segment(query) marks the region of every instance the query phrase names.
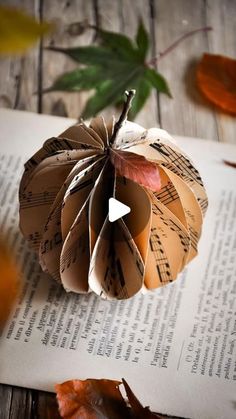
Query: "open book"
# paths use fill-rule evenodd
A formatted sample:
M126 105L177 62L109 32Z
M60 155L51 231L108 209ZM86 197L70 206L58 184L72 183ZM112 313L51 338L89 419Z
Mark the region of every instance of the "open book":
M202 176L209 198L209 207L204 224L198 255L188 266L175 283L145 294L138 294L130 300L116 301L101 300L94 294L79 295L65 292L60 285L42 273L35 254L29 249L18 228L18 187L24 163L42 144L45 139L57 135L76 121L67 119L6 110L0 110L0 157L0 232L21 265L24 277L22 292L2 333L0 340L0 382L15 385L49 391L53 391L55 383L74 378L103 378L120 379L124 377L145 406L149 405L151 410L183 417L209 419L235 418L236 412L236 187L236 170L221 163L223 159L236 160L236 147L198 139L176 138L178 144L194 161Z

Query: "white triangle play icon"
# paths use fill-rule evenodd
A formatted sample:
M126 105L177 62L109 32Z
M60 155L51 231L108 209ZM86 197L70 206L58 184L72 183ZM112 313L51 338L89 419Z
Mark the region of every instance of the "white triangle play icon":
M127 214L131 211L130 207L113 198L110 198L109 201L109 210L108 217L110 222L113 222Z

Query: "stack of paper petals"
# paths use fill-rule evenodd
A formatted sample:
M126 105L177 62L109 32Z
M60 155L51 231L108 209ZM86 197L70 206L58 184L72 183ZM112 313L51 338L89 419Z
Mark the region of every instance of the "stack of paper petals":
M88 126L82 123L72 126L59 136L47 140L42 147L25 165L25 171L21 181L19 196L20 200L20 227L25 237L37 252L42 269L63 285L66 290L81 293L93 291L104 298L111 299L125 299L131 297L141 290L152 289L168 284L176 278L178 274L197 253L197 247L201 231L203 216L207 207L207 197L200 175L187 156L171 141L171 137L164 131L154 128L147 130L136 124L126 121L118 133L114 149L138 154L153 162L158 169L161 183L159 190L154 191L126 177L120 175L109 157L109 140L112 136L114 128L114 119L105 122L103 117L96 117ZM108 217L108 202L111 197L115 198L131 208L130 214L111 223Z

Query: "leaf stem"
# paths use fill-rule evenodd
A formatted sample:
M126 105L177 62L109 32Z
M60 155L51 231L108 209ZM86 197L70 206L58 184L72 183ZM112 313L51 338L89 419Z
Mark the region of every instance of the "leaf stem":
M149 66L155 65L159 60L165 56L170 52L176 48L182 41L191 36L199 32L203 32L213 30L213 28L209 26L205 27L204 27L196 29L186 33L179 38L167 48L163 51L159 53L158 54L158 55L150 60L147 64Z
M117 122L115 123L114 130L109 142L110 146L112 146L115 142L117 135L124 122L127 118L128 113L130 109L133 98L135 95L136 91L133 89L129 91L126 91L125 93L126 97L126 101L124 104L122 112Z

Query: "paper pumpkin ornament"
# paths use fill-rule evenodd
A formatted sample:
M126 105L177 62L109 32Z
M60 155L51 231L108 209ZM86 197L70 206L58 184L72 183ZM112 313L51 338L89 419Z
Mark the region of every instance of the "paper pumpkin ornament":
M106 122L101 115L92 120L89 126L82 122L69 128L60 135L47 140L42 147L25 165L25 171L21 181L19 194L20 204L20 227L25 237L37 252L42 269L62 284L66 291L85 293L92 291L106 299L125 299L131 297L141 290L152 289L165 285L176 279L178 274L197 253L197 247L201 232L203 217L207 207L207 196L199 173L187 156L173 143L171 138L165 131L155 128L147 129L126 120L128 105L132 97L131 92L119 121L115 124L113 118ZM109 198L114 198L131 208L130 213L113 222L108 221Z

